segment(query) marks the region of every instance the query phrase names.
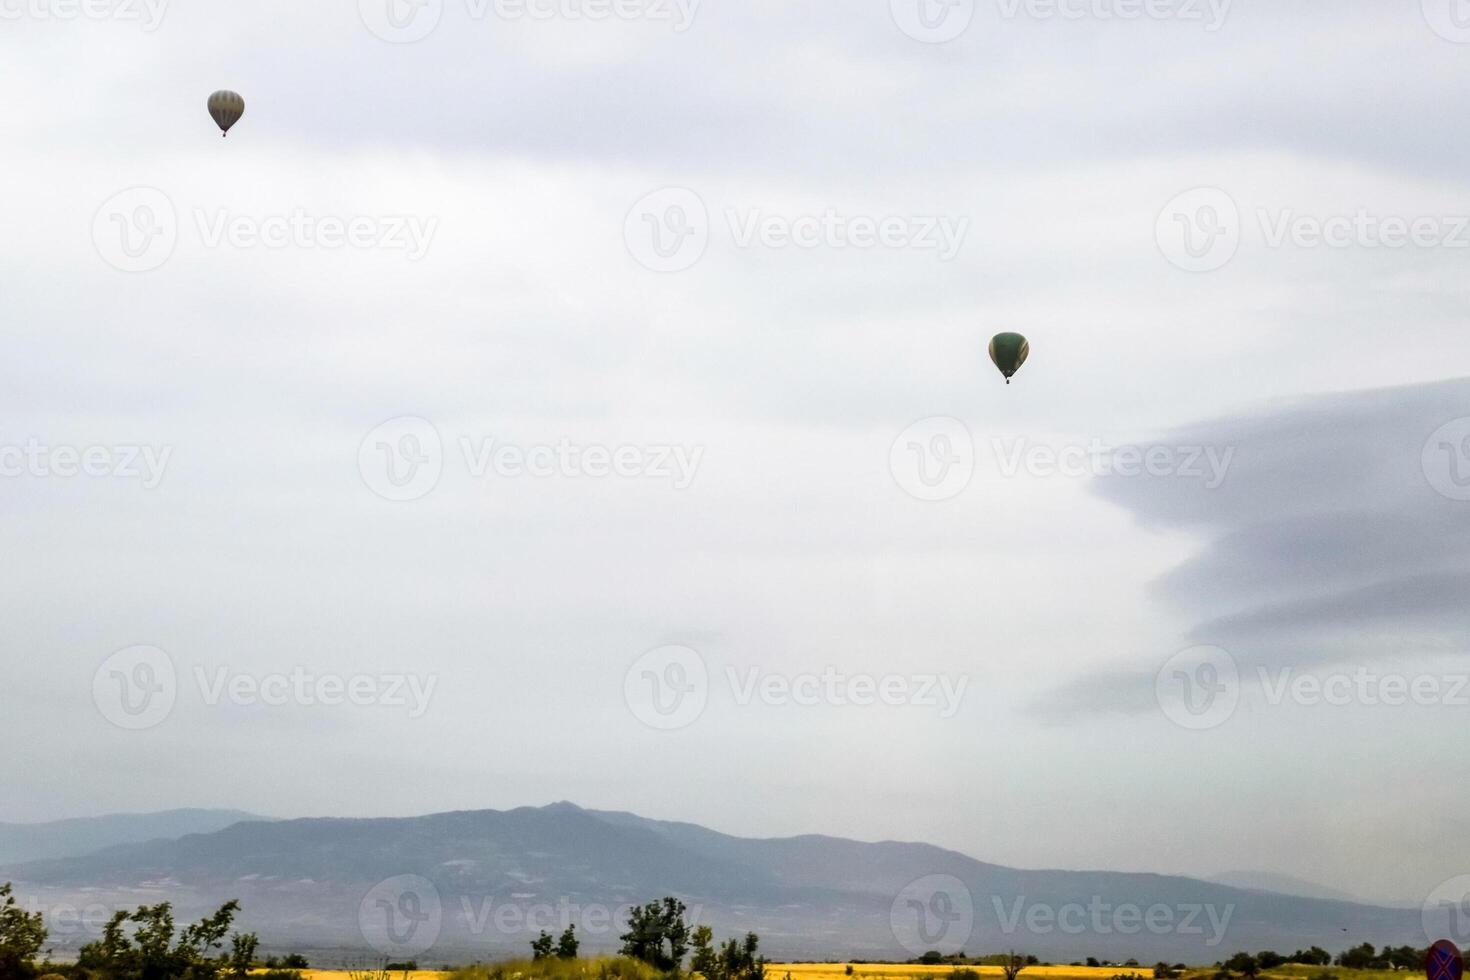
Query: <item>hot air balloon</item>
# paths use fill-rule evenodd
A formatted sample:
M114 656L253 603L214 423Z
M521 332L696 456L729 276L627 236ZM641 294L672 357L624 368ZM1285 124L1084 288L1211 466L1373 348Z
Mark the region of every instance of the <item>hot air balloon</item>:
M1009 385L1011 377L1023 366L1029 355L1029 343L1025 337L1017 333L1008 332L996 335L990 342L989 353L994 364L1001 372Z
M229 90L219 90L210 95L207 102L208 111L221 130L224 137L228 131L244 114L245 105L243 98L238 94Z

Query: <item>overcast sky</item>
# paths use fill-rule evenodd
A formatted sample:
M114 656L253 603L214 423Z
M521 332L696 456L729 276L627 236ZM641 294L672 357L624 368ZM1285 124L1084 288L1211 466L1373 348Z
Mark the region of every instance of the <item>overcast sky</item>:
M774 1L377 0L335 3L0 0L5 192L0 198L0 480L5 727L23 750L0 754L0 820L184 806L232 806L278 816L404 814L568 800L761 836L810 832L933 841L996 863L1197 873L1270 868L1375 898L1415 903L1466 867L1470 553L1469 180L1470 25L1448 0L1062 0ZM985 356L990 335L1006 329L1030 337L1032 357L1008 387ZM245 96L245 118L222 140L204 103L220 87Z

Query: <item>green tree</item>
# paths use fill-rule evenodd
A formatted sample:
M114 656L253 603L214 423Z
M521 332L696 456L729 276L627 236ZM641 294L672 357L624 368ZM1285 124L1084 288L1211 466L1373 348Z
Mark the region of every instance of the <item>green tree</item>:
M621 953L644 962L663 972L678 972L688 949L690 930L685 918L686 906L675 897L666 897L660 901L650 902L644 906L630 909L627 932L619 937L622 943Z
M232 937L229 959L230 972L236 977L246 977L253 965L259 942L257 937L254 933L237 934Z
M556 950L556 956L561 959L577 959L579 943L575 933L575 926L570 924L558 939Z
M710 980L714 977L717 966L716 952L713 946L713 935L711 927L707 925L699 925L693 930L691 942L693 952L690 964L690 971L701 975ZM849 976L852 968L848 966Z
M0 976L24 978L34 975L34 958L39 952L47 937L42 912L27 912L14 898L11 883L0 884Z
M100 939L81 948L78 955L78 966L105 974L112 980L214 980L223 969L234 969L234 955L248 953L252 959L258 942L253 934L235 935L230 952L217 954L227 937L240 903L232 900L226 903L212 915L182 929L176 936L171 904L166 902L151 906L140 906L133 912L117 911L107 923ZM130 937L123 929L127 922L136 926Z
M1247 977L1255 977L1260 969L1255 957L1248 953L1241 952L1233 955L1223 965L1224 970L1230 973L1237 973Z
M553 955L554 940L550 933L543 930L536 939L531 942L533 954L533 960L543 960L549 958Z
M716 976L710 980L765 980L765 972L766 960L758 953L758 936L754 933L747 933L743 940L729 939L721 947L717 959Z
M1004 956L1001 964L1005 980L1015 980L1027 964L1025 958L1017 955L1014 951L1008 951Z

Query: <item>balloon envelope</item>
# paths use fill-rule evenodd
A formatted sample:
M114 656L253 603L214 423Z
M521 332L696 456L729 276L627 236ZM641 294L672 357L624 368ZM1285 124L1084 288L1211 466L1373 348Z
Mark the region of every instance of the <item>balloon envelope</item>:
M997 334L990 342L989 353L993 362L1010 384L1010 378L1022 367L1029 355L1029 343L1025 337L1017 333L1008 333Z
M228 90L219 90L210 95L207 103L208 111L224 135L242 117L245 107L244 100L239 94Z

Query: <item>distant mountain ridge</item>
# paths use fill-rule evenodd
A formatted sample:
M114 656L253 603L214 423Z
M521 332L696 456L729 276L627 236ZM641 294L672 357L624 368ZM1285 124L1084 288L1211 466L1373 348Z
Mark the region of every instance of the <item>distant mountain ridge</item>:
M409 818L331 818L239 823L208 833L114 846L93 854L14 864L0 872L42 908L83 901L112 907L170 898L182 915L197 915L232 897L243 901L242 926L259 931L267 948L327 950L346 960L369 953L438 963L525 953L536 932L578 922L586 951L614 950L627 906L673 893L720 936L756 931L769 955L798 958L906 959L930 948L987 952L1012 948L1060 962L1089 957L1210 963L1238 949L1337 948L1345 939L1423 943L1418 912L1242 889L1225 884L1162 875L1013 869L922 843L864 842L821 836L762 839L739 838L691 824L651 820L629 813L592 811L561 803L538 808L449 812Z
M269 819L239 810L186 808L147 813L128 813L30 823L0 823L0 863L13 863L22 861L83 855L111 846L163 838L174 838L193 833L210 833L241 821Z

